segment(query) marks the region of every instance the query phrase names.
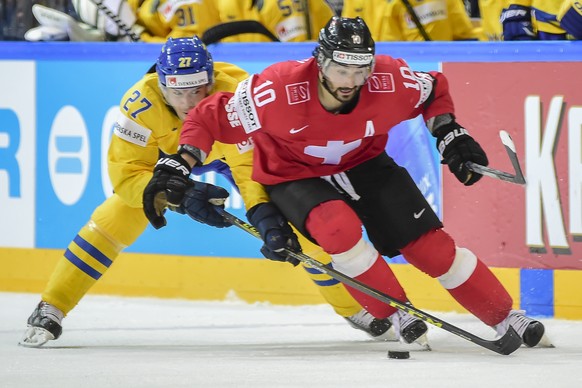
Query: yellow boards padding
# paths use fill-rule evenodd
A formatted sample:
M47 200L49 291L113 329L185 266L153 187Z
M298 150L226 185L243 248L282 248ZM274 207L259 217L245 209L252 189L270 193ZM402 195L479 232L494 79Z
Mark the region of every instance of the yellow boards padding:
M289 305L320 304L325 302L303 268L256 258L226 258L128 253L122 253L89 293L110 295L190 299L195 300L223 300L235 298L249 302L266 302ZM0 291L41 293L54 267L62 254L62 250L38 249L0 248ZM466 312L440 285L437 280L429 277L410 265L402 264L391 264L392 268L406 290L410 299L418 308L435 311L449 311ZM582 281L582 271L555 271L555 314L556 318L582 319L582 294L571 292L572 286ZM493 268L494 272L508 290L514 300L514 308L519 308L520 298L520 288L519 269Z

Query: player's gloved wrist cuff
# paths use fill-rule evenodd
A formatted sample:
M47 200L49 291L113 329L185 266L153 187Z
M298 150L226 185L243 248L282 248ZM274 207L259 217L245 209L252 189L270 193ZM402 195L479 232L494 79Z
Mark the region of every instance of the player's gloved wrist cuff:
M441 128L449 124L455 120L455 116L449 112L445 114L441 114L431 118L431 119L427 120L426 124L429 130L434 137L437 137L437 134Z
M194 159L195 159L196 163L193 167L202 165L204 161L206 158L206 154L198 148L188 144L181 144L178 148L178 153L179 155L186 154L190 156Z
M466 129L453 120L445 124L439 126L433 130L433 136L437 138L437 148L442 157L444 156L447 148L452 146L456 143L471 137Z
M166 171L171 173L175 175L181 176L185 178L188 178L191 172L191 169L188 163L181 155L177 154L169 155L160 158L156 164L154 171Z
M258 229L261 234L266 233L268 229L275 226L279 226L280 222L279 218L283 218L276 206L270 202L265 202L256 205L247 211L246 216L250 223Z
M270 202L267 202L256 205L247 212L247 217L249 221L258 231L266 245L272 250L277 251L286 248L297 251L299 249L297 239L286 219L275 205Z

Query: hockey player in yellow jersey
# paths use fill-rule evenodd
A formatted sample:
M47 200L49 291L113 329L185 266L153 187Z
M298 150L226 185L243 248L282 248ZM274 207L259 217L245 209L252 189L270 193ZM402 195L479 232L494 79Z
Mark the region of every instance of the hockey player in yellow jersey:
M351 18L359 16L365 20L370 29L373 39L377 41L421 41L425 40L403 2L399 0L353 0L344 2L342 16ZM471 40L477 40L477 35L467 14L462 1L458 0L409 0L410 4L414 10L422 26L431 40L438 41Z
M505 7L502 12L501 19L504 40L578 40L582 39L582 0L505 0Z
M116 123L108 152L108 170L115 193L96 208L87 224L79 231L58 262L41 297L41 301L28 320L28 328L19 344L29 347L38 347L62 334L62 320L78 303L114 262L123 249L133 244L146 228L148 222L142 209L142 192L152 176L160 151L170 154L177 150L182 123L188 111L208 95L218 91L234 91L239 81L249 76L244 70L227 63L214 63L198 37L168 39L156 63L155 71L147 74L127 91L120 102L120 114ZM392 334L389 321L375 319L351 297L343 286L324 274L314 272L311 277L324 297L339 315L345 317L351 325L379 338ZM210 162L203 167L224 173L225 167L229 167L247 208L268 200L261 186L250 179L252 168L252 152L239 153L237 146L216 144L208 158ZM177 211L188 215L197 220L218 227L227 226L223 218L196 197L207 193L210 187L198 181ZM319 248L303 238L305 252L325 262L331 261Z
M323 0L217 0L221 24L234 21L249 20L258 21L281 42L299 42L315 40L319 31L333 15L333 11ZM267 42L271 40L264 35L256 34L238 34L222 40L226 42Z

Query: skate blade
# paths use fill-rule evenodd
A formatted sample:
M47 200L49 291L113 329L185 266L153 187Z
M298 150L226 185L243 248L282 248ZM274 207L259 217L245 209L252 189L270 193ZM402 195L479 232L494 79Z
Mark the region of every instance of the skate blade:
M544 334L541 339L539 343L534 347L536 348L555 348L555 347L547 336Z
M429 344L426 334L424 334L412 343L408 343L402 340L391 341L388 346L391 351L395 350L396 351L414 351L412 352L421 351L431 351L432 349Z
M413 343L407 345L411 346L413 351L431 351L432 349L428 343L428 339L426 333L420 337L416 339Z
M46 343L50 340L54 340L54 336L50 332L43 328L29 326L26 331L23 337L18 344L20 346L32 348L36 348L40 347Z
M398 341L398 337L397 337L393 326L391 326L386 332L380 335L375 337L370 336L374 341L383 342L383 341L388 342L396 342Z
M372 337L373 341L393 343L396 344L401 344L405 347L404 351L430 351L432 350L428 342L426 334L424 334L420 337L410 344L400 340L396 334L392 326L387 332L381 335L376 337Z

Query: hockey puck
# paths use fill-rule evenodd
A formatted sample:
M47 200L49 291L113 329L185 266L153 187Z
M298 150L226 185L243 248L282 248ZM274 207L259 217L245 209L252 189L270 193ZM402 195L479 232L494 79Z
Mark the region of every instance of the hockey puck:
M410 357L410 353L407 351L388 351L388 358L393 359L409 359Z

